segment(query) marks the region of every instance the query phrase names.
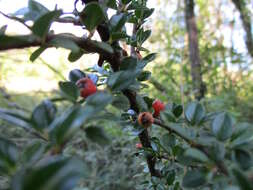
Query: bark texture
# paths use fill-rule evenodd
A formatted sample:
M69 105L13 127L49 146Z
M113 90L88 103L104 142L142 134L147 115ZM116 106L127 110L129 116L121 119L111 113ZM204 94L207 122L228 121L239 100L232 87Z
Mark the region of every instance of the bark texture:
M198 33L195 19L194 8L194 0L185 0L185 20L187 29L188 39L189 50L189 54L191 65L191 73L193 85L193 87L195 99L199 100L203 98L205 93L205 86L202 79L201 68L201 63L199 55L198 38Z
M240 13L240 17L246 34L246 45L249 53L252 58L253 58L253 38L252 33L251 20L250 11L247 9L246 5L245 0L232 0L233 3Z

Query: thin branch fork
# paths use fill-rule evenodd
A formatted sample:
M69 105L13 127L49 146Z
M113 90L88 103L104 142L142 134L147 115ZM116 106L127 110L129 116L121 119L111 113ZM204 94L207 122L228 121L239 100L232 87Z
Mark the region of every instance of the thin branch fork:
M162 123L161 120L155 119L154 124L163 128L171 133L173 133L185 140L185 141L193 147L196 148L202 152L208 157L210 158L211 156L210 154L203 145L197 143L192 141L193 140L187 139L187 138L183 136L179 133L168 126ZM219 168L220 172L227 176L229 175L229 174L228 170L223 162L218 162L220 161L213 160L218 168Z

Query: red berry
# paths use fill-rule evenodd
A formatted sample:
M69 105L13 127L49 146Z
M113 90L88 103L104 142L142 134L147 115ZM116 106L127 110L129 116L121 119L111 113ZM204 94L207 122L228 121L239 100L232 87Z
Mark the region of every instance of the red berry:
M161 111L162 111L166 108L165 107L164 103L159 100L155 100L152 105L152 106L154 110L154 115L153 113L154 117L155 117L159 116Z
M90 78L86 77L84 78L83 78L77 81L76 84L80 89L80 93L81 97L86 98L91 95L95 93L96 93L97 89L96 85L93 82Z
M143 112L139 114L138 119L138 123L145 128L147 128L151 126L154 122L154 119L151 113L147 112Z
M137 149L141 149L143 147L141 143L138 143L135 145Z

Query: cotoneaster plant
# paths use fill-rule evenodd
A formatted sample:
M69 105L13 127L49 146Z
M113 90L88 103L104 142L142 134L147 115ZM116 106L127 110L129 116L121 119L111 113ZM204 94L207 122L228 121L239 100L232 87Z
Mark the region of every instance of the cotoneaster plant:
M76 83L77 87L80 89L80 93L81 97L86 98L91 95L97 92L97 88L95 84L93 82L89 77L87 77L79 79Z
M78 69L70 71L69 80L59 81L59 94L55 97L49 97L36 106L31 113L22 113L16 110L0 109L0 118L22 128L37 140L21 148L9 139L0 136L0 173L7 182L7 189L18 190L73 190L77 188L86 189L88 185L87 180L94 179L94 174L88 170L81 156L66 153L68 146L74 141L78 135L83 135L102 146L110 143L110 139L105 133L103 126L107 121L110 126L113 122L116 127L122 127L126 136L130 134L134 144L137 140L142 146L138 145L138 158L145 160L142 171L139 175L143 179L135 189L160 190L171 189L175 190L184 189L252 189L252 138L252 125L238 122L227 113L223 112L207 113L202 103L196 101L186 104L169 102L165 105L160 101L142 92L147 85L151 72L146 70L146 65L155 59L156 53L150 53L145 42L151 36L151 30L147 29L146 24L154 9L147 7L147 0L133 0L75 1L73 13L66 14L56 6L54 10L49 10L37 1L29 0L28 6L15 14L5 15L9 18L19 22L29 29L30 34L24 35L13 35L6 33L6 25L0 29L0 51L32 47L39 47L30 55L30 60L34 61L45 51L49 48L64 48L70 51L68 58L69 62L75 62L85 54L97 54L98 58L94 67L84 72ZM80 37L73 34L51 32L51 25L56 22L64 25L67 23L83 29L84 36ZM129 33L129 25L134 29ZM97 33L100 39L94 39Z

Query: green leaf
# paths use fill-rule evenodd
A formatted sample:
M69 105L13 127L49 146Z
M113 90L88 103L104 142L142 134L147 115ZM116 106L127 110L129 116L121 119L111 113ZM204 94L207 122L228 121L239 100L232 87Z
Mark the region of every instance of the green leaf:
M116 32L121 31L122 28L125 24L127 20L127 14L125 13L120 13L115 15L114 15L110 18L109 23L111 31L112 32Z
M127 4L132 0L122 0L122 3L126 5Z
M88 118L95 114L94 110L93 108L89 106L81 107L79 104L68 109L64 112L58 117L50 124L49 129L50 139L55 143L59 145L66 142L66 140L70 139L75 133L84 123Z
M77 102L76 101L78 98L80 94L80 92L78 88L75 84L76 83L70 82L59 82L59 86L62 93L62 96L69 100L73 102Z
M22 114L18 113L19 112L14 112L10 110L0 109L0 117L1 119L10 123L21 127L27 129L31 129L33 126L30 119Z
M217 138L218 139L223 141L227 139L232 136L233 130L232 123L232 119L230 115L226 113L222 113L218 115L217 115L212 123L212 130L214 134Z
M0 30L0 35L4 35L7 28L7 25L5 25L1 27Z
M106 18L103 10L101 6L96 2L92 2L87 4L82 12L81 11L80 17L81 21L85 26L87 30L92 31L101 23L106 19L104 18Z
M153 13L155 9L153 8L149 9L145 9L142 16L142 19L145 19L151 16Z
M33 0L29 0L28 5L28 11L23 13L26 13L24 14L24 18L26 21L29 20L34 20L32 21L36 20L43 15L49 12L49 10L44 6L38 2ZM23 11L19 10L19 11L15 13L17 14L18 12L19 14Z
M138 69L139 68L143 69L148 63L153 61L156 57L156 54L154 53L152 53L148 55L143 58L138 65Z
M186 139L194 141L192 140L196 140L196 136L197 134L196 129L187 127L182 127L182 124L176 123L168 123L167 127L176 132L181 136ZM162 111L161 114L163 113Z
M135 82L135 78L137 77L137 73L130 70L131 71L119 71L112 74L108 77L107 84L111 89L115 91L119 91L123 90L127 88L132 84Z
M92 141L99 144L100 145L105 145L109 143L110 141L106 134L105 133L103 129L103 128L95 126L92 126L85 128L86 136Z
M57 48L61 47L67 49L71 50L74 53L79 53L80 51L80 49L78 45L72 40L66 36L60 36L60 35L55 38L49 41L48 44Z
M143 28L142 28L138 30L136 36L139 47L140 46L149 38L151 34L151 30L146 30L145 32Z
M175 116L174 115L170 110L166 109L166 110L161 112L160 115L162 120L167 123L171 122L175 122L176 120Z
M41 129L40 130L48 127L55 117L56 113L56 106L49 100L45 100L35 108L32 114L32 115L31 119L37 129Z
M210 153L211 153L210 156L211 156L213 160L220 161L224 160L225 154L226 154L226 150L224 144L216 141L217 142L212 143L212 145L208 148Z
M120 66L120 70L136 70L136 69L138 62L137 58L130 56L128 57L123 58L122 62Z
M236 126L231 137L231 141L233 141L241 137L242 136L244 136L248 131L252 131L253 133L253 126L251 124L247 123L239 123L237 124L236 125Z
M0 174L5 175L12 173L12 172L16 165L16 163L18 160L18 149L15 144L8 140L4 138L0 137Z
M149 80L151 76L151 72L149 71L142 71L138 77L136 78L140 81L145 81Z
M108 0L107 3L107 7L117 10L117 5L116 0Z
M163 135L162 134L161 140L161 144L166 151L169 152L170 152L171 148L173 148L176 144L176 139L174 135L172 134L167 133Z
M129 37L125 31L121 31L123 32L112 32L111 35L111 40L114 41L115 41L128 38Z
M204 107L199 103L197 102L194 102L190 103L187 107L185 112L185 116L188 122L192 125L197 125L201 123L205 116L205 111Z
M140 112L148 111L148 107L142 96L138 95L136 95L136 102L138 106L138 107L140 110Z
M103 110L105 107L113 101L113 96L107 92L103 91L105 92L98 92L90 96L86 99L86 105L93 107L96 112Z
M184 156L189 157L197 161L203 162L207 162L209 160L207 156L203 153L197 149L193 148L189 148L185 151Z
M241 189L242 190L248 190L253 189L253 185L251 183L243 173L239 170L234 168L233 170L232 168L232 172L235 177L237 182Z
M71 82L76 83L78 80L86 77L86 74L80 70L78 69L73 69L75 70L71 70L68 77Z
M40 47L32 53L30 57L30 61L34 62L47 48L42 46L43 47Z
M70 62L74 62L78 60L82 57L85 52L86 51L84 51L80 49L79 50L78 52L74 51L73 51L69 54L68 59Z
M196 188L200 186L205 184L206 182L205 175L202 171L198 170L190 170L192 171L187 171L187 172L183 178L182 183L183 187L188 188Z
M247 151L242 149L236 149L235 152L235 158L237 162L237 163L241 168L241 169L245 170L249 169L252 165L252 163L253 165L252 160L250 152Z
M22 161L27 164L32 165L38 161L38 160L42 158L44 153L45 153L46 149L46 146L40 142L39 141L35 141L28 145L24 151L21 157Z
M123 110L127 110L129 107L129 102L126 96L125 96L121 94L114 96L113 99L112 105L119 109Z
M183 112L183 106L181 105L177 105L173 104L172 111L176 118L177 116L177 118L180 117Z
M49 12L45 14L44 14L36 20L32 28L33 33L39 37L44 40L46 36L47 35L51 25L54 20L59 17L62 13L62 11L60 10L54 10L56 11Z
M26 169L26 168L21 169L14 177L11 184L11 189L16 190L57 190L72 189L77 186L80 179L84 174L86 169L81 161L77 159L72 159L60 157L49 157L43 160L37 164L30 167Z

